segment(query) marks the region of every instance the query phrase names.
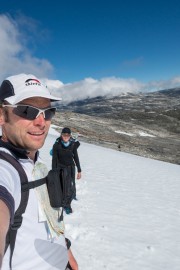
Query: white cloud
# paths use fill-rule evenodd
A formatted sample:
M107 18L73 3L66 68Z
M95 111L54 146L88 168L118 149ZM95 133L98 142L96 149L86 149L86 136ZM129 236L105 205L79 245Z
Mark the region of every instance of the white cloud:
M24 41L25 37L23 37L20 31L18 26L17 21L15 21L11 18L6 15L0 15L0 38L1 42L0 51L0 79L2 80L6 77L12 74L23 73L32 73L39 77L45 76L54 69L52 66L46 59L40 59L33 56L23 41Z
M109 95L110 96L115 96L123 93L132 92L137 92L141 88L145 86L140 82L134 79L123 79L114 77L110 77L108 78L103 78L99 80L96 80L92 78L87 78L81 81L73 83L65 84L63 85L60 81L60 86L58 90L57 85L57 80L56 83L56 88L53 84L52 86L50 80L47 85L52 89L55 90L56 94L62 97L64 102L70 102L75 100L79 100L99 96Z

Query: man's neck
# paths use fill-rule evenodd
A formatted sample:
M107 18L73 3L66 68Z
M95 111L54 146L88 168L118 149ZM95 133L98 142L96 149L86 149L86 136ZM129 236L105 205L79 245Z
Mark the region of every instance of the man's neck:
M35 159L37 151L28 151L27 149L27 155L31 160L35 161Z
M7 149L13 153L16 157L18 159L20 158L27 159L28 157L32 159L33 161L35 157L36 159L36 151L34 151L30 153L30 152L26 150L16 146L11 143L10 141L2 140L2 137L0 137L0 147L3 147Z

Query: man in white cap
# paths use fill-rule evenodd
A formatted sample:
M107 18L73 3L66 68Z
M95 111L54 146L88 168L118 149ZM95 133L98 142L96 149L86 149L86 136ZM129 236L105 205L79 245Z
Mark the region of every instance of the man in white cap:
M58 218L61 209L54 209L50 205L46 183L42 184L29 190L26 209L24 214L22 223L17 231L15 242L9 241L10 245L5 252L5 246L7 246L7 241L6 236L9 231L9 228L13 228L17 210L22 203L22 186L21 177L18 171L13 164L0 158L0 166L1 170L0 181L0 269L5 270L9 269L20 270L37 270L73 269L78 270L78 265L70 249L70 243L64 236L64 225L63 220ZM12 157L20 164L24 171L29 183L37 183L39 179L45 178L48 172L46 166L40 158L38 150L42 147L46 138L51 122L51 120L55 113L56 108L51 106L51 102L61 100L60 98L52 96L47 87L42 84L42 82L33 75L20 74L6 78L2 83L0 89L0 125L2 129L2 135L0 139L0 153L7 153ZM68 261L70 265L67 267Z

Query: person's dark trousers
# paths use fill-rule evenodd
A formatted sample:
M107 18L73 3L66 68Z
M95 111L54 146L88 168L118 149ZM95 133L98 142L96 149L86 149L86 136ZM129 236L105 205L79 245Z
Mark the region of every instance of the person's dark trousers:
M63 200L63 206L67 208L70 208L72 200L73 200L74 190L75 187L73 183L73 179L75 179L75 166L66 166L63 170L61 177L62 177L62 181L63 195L64 199Z

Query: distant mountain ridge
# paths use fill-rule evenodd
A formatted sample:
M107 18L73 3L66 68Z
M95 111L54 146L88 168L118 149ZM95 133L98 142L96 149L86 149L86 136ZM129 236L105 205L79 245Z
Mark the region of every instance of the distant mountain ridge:
M180 88L178 87L179 88L174 88L157 91L160 93L164 95L172 96L177 97L179 97L180 95Z
M71 102L60 108L67 110L69 110L70 109L77 112L81 113L88 112L88 107L94 107L96 112L98 110L96 106L106 106L110 105L115 108L121 109L121 104L123 107L128 105L128 102L133 102L133 108L131 105L131 109L133 109L137 108L137 106L142 105L144 104L144 108L146 108L151 105L152 107L154 101L157 101L161 107L167 106L167 97L173 97L172 102L175 106L179 104L180 94L180 88L173 88L171 89L167 89L154 92L142 93L143 92L136 93L138 94L132 93L127 93L112 97L106 96L98 96L93 98L89 98L81 100ZM140 102L143 103L143 104L139 104ZM142 101L140 100L138 99L142 99Z
M172 89L167 89L154 92L144 93L128 93L114 97L102 96L72 102L66 105L61 105L58 110L59 121L57 121L58 117L55 119L55 123L63 126L67 125L71 127L73 131L81 134L81 138L86 141L100 144L122 151L175 163L180 164L180 141L179 137L180 131L180 88L174 88Z

